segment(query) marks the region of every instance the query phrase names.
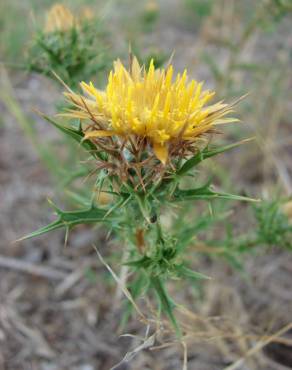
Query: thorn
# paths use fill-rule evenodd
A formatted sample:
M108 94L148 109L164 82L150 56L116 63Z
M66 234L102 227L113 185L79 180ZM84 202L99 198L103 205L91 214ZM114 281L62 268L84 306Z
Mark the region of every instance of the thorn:
M51 72L58 81L71 93L74 94L73 90L65 83L57 73L53 70Z
M175 54L175 50L173 50L172 54L171 54L169 59L166 64L166 69L165 67L166 71L170 66L172 64L173 58Z
M67 225L66 229L64 243L64 247L66 248L68 244L69 231L69 227Z
M47 201L51 207L55 210L58 215L60 215L62 212L53 202L50 198L47 198Z

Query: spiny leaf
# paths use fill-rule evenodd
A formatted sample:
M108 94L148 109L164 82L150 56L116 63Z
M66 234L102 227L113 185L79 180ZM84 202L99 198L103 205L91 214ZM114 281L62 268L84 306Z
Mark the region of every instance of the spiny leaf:
M53 230L65 227L67 229L71 228L76 225L81 224L86 224L100 222L105 222L104 217L107 210L100 209L95 207L91 207L91 208L83 210L73 211L63 211L57 208L56 207L56 212L58 216L57 220L51 223L46 226L39 229L18 240L19 241L24 240L38 236L49 232Z
M185 162L181 168L177 171L176 175L180 177L184 175L193 168L201 162L206 159L236 147L253 139L254 138L249 138L232 144L217 148L213 149L206 148L201 151L200 151L191 158Z
M92 155L95 157L98 156L97 149L93 143L92 142L88 140L84 140L84 134L81 129L77 130L64 126L54 120L50 117L40 112L38 112L42 117L54 126L67 135L71 137L76 141L87 151Z
M256 202L260 200L256 199L255 199L243 196L237 195L221 192L217 192L212 190L209 184L203 186L198 188L185 190L177 189L174 194L173 197L175 201L196 200L202 200L221 199L232 200L243 201Z
M163 309L173 325L174 328L178 337L181 337L181 330L178 324L173 312L174 304L169 297L164 287L162 282L158 276L157 276L152 275L150 280L152 286L156 292L159 298L162 308Z
M198 272L194 271L190 269L184 265L179 265L181 266L176 266L176 269L179 275L179 276L186 277L197 280L209 280L210 278L208 276Z
M195 220L194 224L189 225L181 225L180 229L178 236L178 240L176 248L179 253L184 252L185 248L189 247L192 240L200 233L211 227L215 223L226 219L230 214L230 212L219 212L211 217L209 213L203 214Z

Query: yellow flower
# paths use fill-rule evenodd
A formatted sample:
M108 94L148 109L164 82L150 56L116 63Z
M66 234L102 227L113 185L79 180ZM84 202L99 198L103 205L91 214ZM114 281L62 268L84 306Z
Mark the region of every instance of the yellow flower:
M80 16L80 20L84 21L84 20L86 21L90 21L94 19L94 14L91 8L87 6L81 9Z
M152 147L155 155L162 163L166 163L169 155L176 152L175 148L180 145L191 146L202 134L211 131L216 125L237 121L233 118L223 118L232 111L230 106L221 102L211 105L205 105L211 100L215 93L207 90L202 90L203 83L188 79L186 70L174 78L172 64L166 69L155 69L153 59L148 70L140 66L136 58L133 58L129 72L118 59L114 64L114 70L110 72L107 85L104 91L97 89L92 82L88 84L82 81L81 86L87 97L81 96L71 92L65 94L70 101L74 103L74 108L68 111L65 115L92 123L85 128L85 138L94 140L111 136L116 136L124 138L145 139Z
M48 33L57 31L61 31L65 32L77 26L77 20L70 10L68 8L61 4L56 4L52 6L47 15L47 18L45 27L45 31Z
M159 8L158 4L156 0L150 0L146 3L145 10L148 12L156 12L160 9Z

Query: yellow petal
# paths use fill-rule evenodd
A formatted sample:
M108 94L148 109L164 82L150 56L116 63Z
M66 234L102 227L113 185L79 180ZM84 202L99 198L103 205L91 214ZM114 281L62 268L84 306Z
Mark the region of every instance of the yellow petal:
M107 137L112 136L116 134L116 132L111 130L93 130L95 131L91 131L85 132L84 139L85 140L90 138L103 137Z
M132 77L135 82L138 82L140 78L141 74L141 68L138 61L136 57L133 58L132 67Z
M158 143L154 143L153 146L153 150L156 157L165 165L167 161L168 157L168 148L164 145Z
M104 91L98 89L91 83L81 83L84 95L77 95L70 91L66 93L67 100L71 102L72 108L66 112L64 116L77 118L89 125L89 121L98 122L103 126L86 126L85 138L100 138L114 135L123 136L126 140L130 134L146 139L152 145L155 156L163 163L167 163L169 147L173 141L181 140L201 140L200 136L215 126L236 121L229 116L233 113L232 106L226 104L221 101L210 106L208 102L213 96L214 92L203 90L203 84L193 80L189 83L186 70L175 78L172 65L165 69L155 69L153 59L148 69L139 65L137 59L133 56L131 68L128 72L119 59L114 64L114 69L110 72L107 85ZM95 130L99 127L103 130Z

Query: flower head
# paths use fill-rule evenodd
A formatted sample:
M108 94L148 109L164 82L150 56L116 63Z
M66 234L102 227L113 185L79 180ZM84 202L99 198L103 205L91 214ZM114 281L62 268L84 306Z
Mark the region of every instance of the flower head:
M80 12L80 19L84 21L90 21L94 19L94 14L91 8L87 6L86 6L82 8Z
M207 90L202 91L203 83L188 79L186 70L174 78L174 71L172 65L165 69L155 69L153 59L148 69L140 66L136 58L132 59L130 70L126 69L119 59L114 64L114 70L110 72L107 85L104 91L97 89L92 82L88 83L82 82L81 86L87 97L78 95L72 92L66 93L67 98L75 105L66 115L77 118L90 124L85 127L85 138L96 140L107 137L119 137L124 139L143 140L152 148L155 155L164 165L170 156L182 155L179 148L191 148L201 135L211 131L219 124L237 121L233 118L223 118L232 111L230 106L221 102L210 105L206 105L213 97L215 93Z
M159 8L158 4L156 0L148 0L147 4L146 2L145 10L148 12L156 12L160 9Z
M77 26L78 23L76 18L68 8L61 4L56 4L52 6L47 15L47 18L45 26L45 31L48 33L59 31L65 32Z

